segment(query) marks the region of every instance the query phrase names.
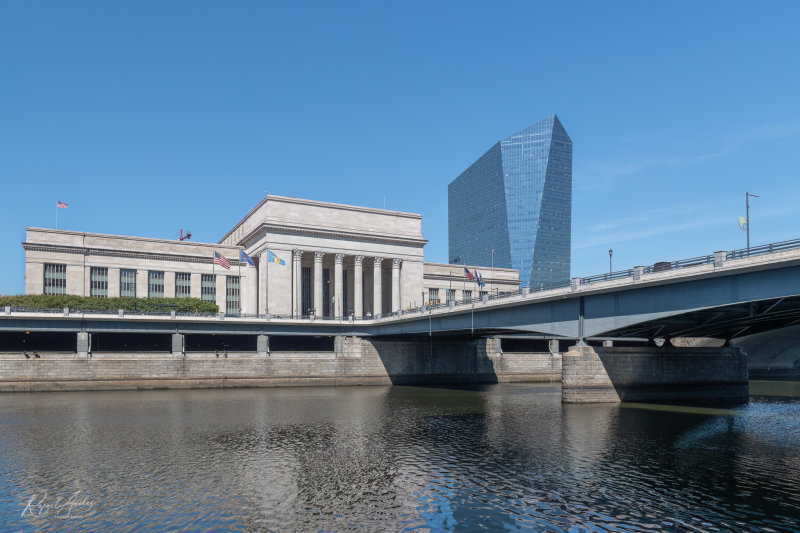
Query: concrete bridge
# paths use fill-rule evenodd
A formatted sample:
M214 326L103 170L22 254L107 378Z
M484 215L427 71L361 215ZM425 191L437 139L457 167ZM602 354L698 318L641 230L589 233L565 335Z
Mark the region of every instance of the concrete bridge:
M800 240L795 240L633 269L573 280L565 286L545 288L465 303L456 303L364 320L317 320L288 317L147 315L62 311L57 313L5 308L0 313L0 349L13 357L21 335L52 339L73 339L72 350L75 357L86 357L102 352L102 343L117 348L113 340L132 335L163 339L168 336L168 353L186 357L187 337L198 347L214 346L213 337L223 338L255 357L271 357L276 342L292 353L291 343L311 338L332 339L326 349L325 341L311 342L315 350L337 353L360 351L353 343L404 343L427 349L431 358L437 348L459 357L459 344L468 351L488 350L475 356L493 363L479 373L489 381L497 366L491 357L504 357L503 342L539 346L523 353L542 353L561 358L561 377L565 401L618 401L622 399L741 398L747 395L746 357L729 343L737 337L800 323ZM726 341L724 348L673 347L672 338L709 337ZM401 380L386 369L391 382L415 381L413 368ZM436 381L436 372L433 368L425 380ZM382 357L383 367L392 367L392 361ZM0 380L14 377L0 374ZM560 350L572 346L565 354Z

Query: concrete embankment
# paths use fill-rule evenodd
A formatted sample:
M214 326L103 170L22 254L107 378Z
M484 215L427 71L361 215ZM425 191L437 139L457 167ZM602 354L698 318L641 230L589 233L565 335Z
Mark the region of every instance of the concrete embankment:
M340 336L331 352L270 352L262 355L252 352L188 352L184 355L167 353L96 352L84 357L74 353L40 352L40 358L26 359L22 353L0 354L0 391L105 390L183 388L268 387L314 385L324 386L429 383L466 383L528 381L561 381L561 356L557 353L524 353L502 354L498 339L438 342L410 341L382 341Z

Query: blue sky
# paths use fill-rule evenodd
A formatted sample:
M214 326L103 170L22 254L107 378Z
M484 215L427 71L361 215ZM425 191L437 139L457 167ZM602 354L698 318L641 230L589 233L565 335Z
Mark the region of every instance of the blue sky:
M762 196L751 201L752 244L799 238L800 168L800 2L484 2L323 3L227 2L45 2L8 0L0 5L0 243L7 257L0 265L0 293L24 293L24 227L54 227L56 198L70 203L58 216L62 229L168 238L187 228L198 241L215 242L268 192L278 194L422 213L426 260L447 262L447 184L497 141L554 111L574 141L572 275L591 275L608 269L608 248L614 248L614 269L744 247L746 238L737 226L746 190Z

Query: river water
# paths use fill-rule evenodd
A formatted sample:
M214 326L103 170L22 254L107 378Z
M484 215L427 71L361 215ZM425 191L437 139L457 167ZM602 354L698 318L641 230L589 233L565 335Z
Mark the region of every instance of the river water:
M340 530L497 531L800 531L800 383L752 383L750 404L735 408L684 407L635 404L562 406L558 385L511 384L466 388L379 387L5 394L0 397L0 531L182 531L223 530L326 531Z

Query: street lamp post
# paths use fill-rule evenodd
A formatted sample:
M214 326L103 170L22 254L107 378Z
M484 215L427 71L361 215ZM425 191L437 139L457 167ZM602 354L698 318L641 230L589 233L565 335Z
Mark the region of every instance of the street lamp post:
M613 249L609 249L608 254L609 252L609 274L611 274L613 270L612 269L612 261Z
M746 222L747 244L747 249L749 254L750 246L750 233L749 210L749 197L760 197L760 196L746 192Z

